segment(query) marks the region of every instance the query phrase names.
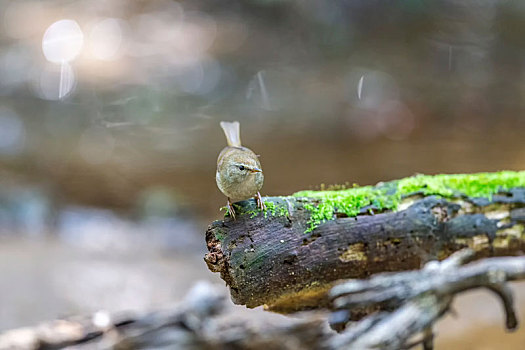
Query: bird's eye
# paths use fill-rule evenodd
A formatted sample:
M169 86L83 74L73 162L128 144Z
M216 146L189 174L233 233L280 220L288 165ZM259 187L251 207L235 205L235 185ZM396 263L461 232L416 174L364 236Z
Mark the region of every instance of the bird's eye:
M239 170L244 171L245 169L245 168L242 164L240 167L239 165Z

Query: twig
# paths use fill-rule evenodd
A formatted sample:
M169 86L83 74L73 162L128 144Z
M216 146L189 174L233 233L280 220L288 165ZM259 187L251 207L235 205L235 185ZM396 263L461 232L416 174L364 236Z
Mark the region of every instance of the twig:
M344 348L367 349L371 348L392 349L408 347L410 338L419 333L424 333L423 344L426 349L432 348L432 325L448 311L455 295L470 289L482 287L493 291L502 301L506 315L506 329L511 330L516 328L518 323L513 304L512 294L505 282L525 278L525 257L507 257L486 259L463 266L467 262L474 256L474 251L467 249L454 254L442 262L428 262L422 270L398 273L388 273L377 275L368 280L360 280L348 281L334 287L330 293L335 310L331 320L331 326L335 329L342 330L350 320L351 315L350 310L359 307L375 307L393 311L389 312L385 311L370 315L359 322L352 324L340 337L331 339L330 346L334 349Z

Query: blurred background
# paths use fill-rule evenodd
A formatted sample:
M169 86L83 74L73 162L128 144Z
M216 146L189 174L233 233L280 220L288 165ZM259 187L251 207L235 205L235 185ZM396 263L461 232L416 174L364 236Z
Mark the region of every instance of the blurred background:
M358 0L321 1L309 0L195 0L191 1L57 0L42 1L0 0L0 307L0 330L37 323L42 320L103 309L112 311L151 309L179 299L197 279L222 282L204 266L204 232L208 223L220 217L225 200L214 182L217 155L226 143L218 121L240 120L243 143L260 154L265 174L264 195L283 195L328 184L369 184L419 173L431 174L525 169L525 3L521 1L469 0L406 0L402 1ZM437 346L488 349L494 344L522 347L525 334L504 335L500 310L483 292L461 300L458 318L444 321ZM516 290L525 311L525 286Z

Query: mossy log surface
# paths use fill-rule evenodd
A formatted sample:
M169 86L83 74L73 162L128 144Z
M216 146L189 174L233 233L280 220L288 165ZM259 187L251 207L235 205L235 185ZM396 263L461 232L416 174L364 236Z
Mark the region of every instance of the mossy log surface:
M310 191L289 197L265 197L268 209L265 213L258 211L253 200L237 203L237 221L227 217L210 225L206 233L208 251L204 259L211 271L218 272L229 287L233 301L251 308L263 305L268 309L283 313L328 306L327 292L339 279L364 278L379 272L416 269L429 260L442 259L463 248L470 247L476 252L476 257L518 255L525 251L525 186L521 184L525 178L525 172L516 172L519 181L502 179L501 187L492 185L492 192L487 192L482 180L480 186L478 174L467 176L481 189L483 196L468 196L468 190L443 192L439 190L426 191L425 179L418 179L423 184L420 189L411 187L409 192L397 194L395 186L406 179L366 187L367 191L388 188L388 196L396 195L396 205L385 205L389 198L363 200L356 216L350 216L331 203L331 219L321 221L312 228L312 216L316 215L315 209L324 205L325 195L321 198ZM430 181L435 178L422 176ZM304 193L313 195L303 198Z

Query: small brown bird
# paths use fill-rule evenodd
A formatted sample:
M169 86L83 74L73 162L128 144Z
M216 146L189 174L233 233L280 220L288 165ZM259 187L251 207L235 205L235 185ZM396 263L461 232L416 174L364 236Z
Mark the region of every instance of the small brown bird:
M228 146L223 149L219 155L217 163L216 180L218 187L227 198L228 213L235 219L235 211L232 205L232 200L239 201L254 197L259 208L265 209L265 205L259 192L263 185L264 178L261 166L257 155L248 148L242 146L240 136L240 127L239 122L229 122L221 121L220 125L224 132L227 140Z

